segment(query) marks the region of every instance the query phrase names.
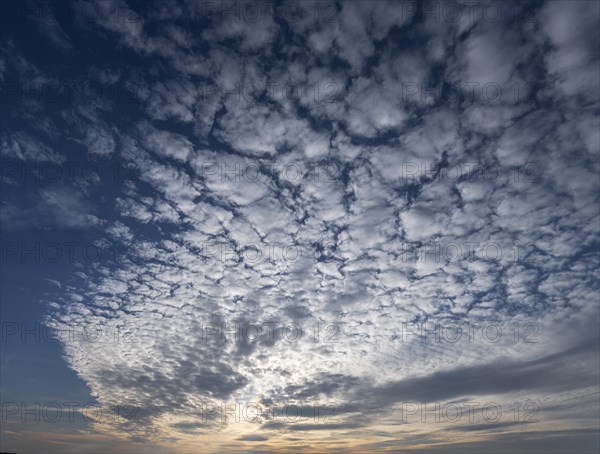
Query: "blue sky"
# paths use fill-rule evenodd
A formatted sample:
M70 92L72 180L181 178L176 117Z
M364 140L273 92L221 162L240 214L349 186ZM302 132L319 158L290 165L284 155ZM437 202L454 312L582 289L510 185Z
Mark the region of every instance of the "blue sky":
M2 452L160 452L597 452L599 445L599 258L600 116L599 3L594 1L503 2L485 1L208 2L191 0L151 2L101 0L74 2L3 1L0 56L1 116L0 269Z

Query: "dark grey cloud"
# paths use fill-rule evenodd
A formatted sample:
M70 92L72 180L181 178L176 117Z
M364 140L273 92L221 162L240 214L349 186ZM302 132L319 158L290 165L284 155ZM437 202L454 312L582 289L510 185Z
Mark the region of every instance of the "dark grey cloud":
M246 435L248 436L240 437L239 440L242 441L249 441L253 442L258 441L267 441L268 439L267 437L260 435Z
M550 392L555 392L596 386L598 382L597 368L600 363L594 354L598 352L600 338L596 337L587 340L567 350L529 361L500 360L481 365L460 367L424 376L388 383L370 390L375 405L388 405L394 402L404 402L408 401L425 402L445 401L461 397L500 394L536 390ZM582 358L588 361L585 368L569 366Z
M530 431L522 433L501 434L493 437L488 441L475 441L451 444L439 443L430 445L425 448L415 448L415 452L454 454L463 453L476 453L484 451L495 454L502 454L507 452L523 454L528 453L556 453L573 452L579 454L584 454L595 452L599 446L597 430L591 429L574 429L572 430L549 432ZM394 449L394 441L380 445L365 445L364 449L374 449L387 447L392 452L402 452L402 448Z

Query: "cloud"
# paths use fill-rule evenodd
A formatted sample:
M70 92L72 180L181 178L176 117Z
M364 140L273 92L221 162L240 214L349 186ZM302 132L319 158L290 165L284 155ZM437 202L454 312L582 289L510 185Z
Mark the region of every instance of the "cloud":
M55 151L50 147L31 136L21 132L5 133L3 131L0 141L0 152L4 157L18 159L24 161L48 162L59 163L64 161L66 157Z
M92 103L62 99L57 103L14 97L1 139L2 157L14 164L95 160L107 168L136 169L108 185L80 188L41 184L21 192L15 183L2 201L2 228L15 231L99 228L126 251L117 263L99 264L64 279L50 303L46 322L56 328L78 326L110 333L105 343L70 338L60 341L65 359L100 403L109 409L125 402L141 410L122 426L95 420L94 429L145 440L169 451L202 439L207 451L270 446L323 450L318 437L339 438L341 450L463 449L462 437L473 436L469 449L481 451L480 439L509 448L508 433L535 449L548 446L540 433L590 443L590 433L577 429L597 421L587 408L547 411L550 419L534 427L501 422L488 426L458 424L453 428L403 424L396 413L402 402L454 402L469 398L496 399L505 410L517 399L529 399L557 410L572 398L576 407L597 389L597 329L599 143L596 39L597 5L548 2L515 9L491 22L477 5L470 19L464 2L459 2L460 19L449 20L445 3L430 5L440 13L406 2L303 2L290 17L291 5L279 4L253 22L243 18L252 4L233 3L227 12L207 10L211 4L184 1L135 5L123 2L99 2L94 16L77 18L68 28L41 24L51 46L63 46L51 65L16 36L2 49L2 78L39 90L69 74L69 82L99 81L102 88ZM224 404L250 401L276 405L291 404L305 411L296 423L265 416L252 423L223 422L216 410ZM338 421L315 421L308 416L320 399L339 403ZM450 323L462 324L464 334L458 342L439 341L435 329ZM108 45L111 55L100 69L92 57L105 54ZM407 337L407 326L430 332ZM482 87L501 88L498 100ZM132 95L126 104L111 89ZM502 331L496 341L486 337L493 329Z
M101 226L104 222L100 218L93 214L93 210L89 203L82 196L70 189L63 187L55 189L43 189L39 191L38 200L32 203L30 207L17 206L7 201L3 202L3 207L1 215L4 229L11 230L35 229L40 230L55 228L78 229Z

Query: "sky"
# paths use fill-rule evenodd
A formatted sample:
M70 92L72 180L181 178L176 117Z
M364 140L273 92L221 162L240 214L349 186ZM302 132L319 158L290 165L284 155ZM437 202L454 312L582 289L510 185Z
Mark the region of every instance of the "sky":
M0 258L0 349L1 451L23 453L235 453L298 452L317 453L596 453L600 447L600 266L600 3L596 1L262 1L6 1L1 3Z

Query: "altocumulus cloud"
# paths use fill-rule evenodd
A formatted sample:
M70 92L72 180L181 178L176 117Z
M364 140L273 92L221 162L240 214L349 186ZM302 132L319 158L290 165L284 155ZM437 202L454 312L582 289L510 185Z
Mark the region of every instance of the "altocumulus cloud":
M598 349L600 116L599 3L592 1L500 2L321 1L317 2L108 2L11 4L3 11L3 23L12 17L41 44L34 50L14 27L4 33L0 64L5 111L0 146L3 162L2 220L5 231L50 229L98 233L102 242L119 245L118 259L96 262L62 278L60 292L45 296L45 323L60 332L85 334L60 336L63 356L102 407L132 406L138 410L122 421L94 420L93 430L136 443L136 449L238 451L275 449L458 452L551 452L562 449L593 453L598 445ZM479 417L453 420L439 408L467 406Z

